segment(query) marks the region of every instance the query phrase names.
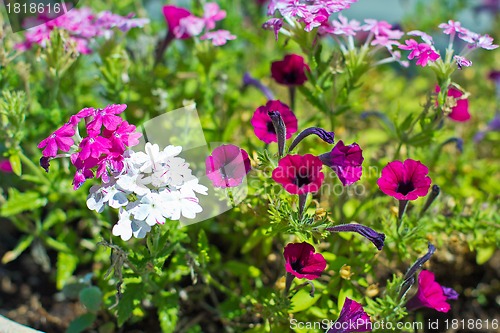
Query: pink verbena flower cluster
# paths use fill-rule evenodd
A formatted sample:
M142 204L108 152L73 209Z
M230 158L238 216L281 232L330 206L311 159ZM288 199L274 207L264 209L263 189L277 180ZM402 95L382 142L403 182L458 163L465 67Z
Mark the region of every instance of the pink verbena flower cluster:
M389 53L390 57L385 59L379 60L375 65L397 61L402 65L407 67L409 63L400 60L401 56L400 52L392 48L400 45L399 40L404 34L404 32L394 27L389 23L385 21L380 21L373 19L365 19L363 24L356 20L349 20L340 13L337 19L330 22L324 22L319 28L319 33L323 35L331 35L336 40L345 56L356 49L356 40L361 41L362 45L359 54L366 54L369 49L371 57L380 50L386 49Z
M277 38L278 32L283 25L284 20L285 21L294 28L296 22L305 24L304 30L308 32L328 21L331 14L350 8L350 4L357 2L357 0L271 0L268 6L268 16L274 16L277 12L282 17L269 19L263 26L264 28L274 30Z
M439 28L443 29L443 33L449 36L449 42L445 59L438 63L437 67L444 65L456 64L457 68L470 67L473 63L466 57L474 50L480 48L488 50L493 50L499 46L492 43L494 39L487 34L481 35L471 31L466 28L462 27L461 22L450 20L446 23L440 23ZM409 60L416 59L416 64L423 67L438 61L441 57L440 53L435 49L432 37L424 32L417 30L408 32L409 36L418 36L424 42L420 43L413 39L409 39L405 41L405 45L399 45L400 49L411 51L408 57ZM456 36L467 43L459 54L454 54L454 41Z
M71 162L77 170L74 176L73 186L76 191L87 179L94 177L94 167L96 178L101 178L104 183L109 181L110 172L120 172L123 168L124 153L128 147L137 145L142 134L135 131L136 127L123 120L119 115L128 107L124 104L108 105L104 109L84 108L75 115L71 116L68 122L39 143L38 148L43 149L40 165L48 172L50 159L61 157L70 157ZM79 133L78 125L84 119L87 136L82 138ZM58 154L59 150L66 154Z
M34 27L27 30L25 34L25 41L15 46L16 49L24 51L30 49L35 43L45 48L49 40L51 32L55 29L63 30L69 33L70 40L76 44L76 48L79 53L87 54L93 53L89 45L95 38L100 37L110 38L114 33L113 29L117 28L122 31L126 32L135 27L142 27L149 22L149 19L139 18L132 18L134 14L130 14L125 17L105 11L96 14L89 8L83 8L77 9L75 8L68 11L64 14L54 19L51 17L43 14L36 18L37 23L31 22L29 25Z
M202 17L195 16L185 8L169 5L163 6L163 12L169 28L169 32L175 39L184 39L202 34L199 40L211 40L214 46L220 46L226 44L228 40L232 40L236 39L236 36L232 35L229 31L220 29L218 30L213 30L216 26L216 22L223 20L226 16L226 11L220 9L219 5L214 2L204 4L204 12Z

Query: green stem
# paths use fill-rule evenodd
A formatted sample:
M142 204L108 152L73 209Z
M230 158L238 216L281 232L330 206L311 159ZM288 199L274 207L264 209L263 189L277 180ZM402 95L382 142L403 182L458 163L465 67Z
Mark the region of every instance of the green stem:
M47 185L51 186L52 184L45 174L42 172L40 167L35 165L20 149L19 154L19 156L21 160L28 168L32 170L34 174L35 174Z

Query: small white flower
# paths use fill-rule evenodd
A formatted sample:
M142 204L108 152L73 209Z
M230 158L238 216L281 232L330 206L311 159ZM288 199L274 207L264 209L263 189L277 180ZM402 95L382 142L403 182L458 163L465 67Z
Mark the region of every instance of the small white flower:
M185 197L196 197L196 196L195 192L203 195L207 195L208 193L207 192L208 188L204 185L200 184L198 178L192 176L186 180L184 184L181 186L180 191Z
M132 232L135 238L144 238L149 231L151 230L151 226L146 223L145 221L141 221L133 219L132 224Z
M165 219L171 216L172 209L169 205L165 203L162 197L157 193L150 193L142 197L137 207L135 207L132 211L135 219L140 220L144 220L148 225L152 226L156 224L165 224Z
M129 170L129 172L125 174L120 175L116 182L119 189L130 192L133 192L140 196L145 196L152 191L146 186L151 182L151 177L145 175L140 173L132 172L135 170Z
M161 194L166 203L172 210L171 214L170 219L175 220L180 220L181 215L186 218L191 219L195 218L196 214L202 212L202 207L198 204L199 200L195 197L184 196L180 191L173 191L169 192L164 190Z
M120 217L117 223L113 226L112 233L115 236L119 236L125 241L129 240L132 236L133 232L132 227L132 221L130 220L130 216L131 214L127 211L123 209L120 209L119 213L119 217Z
M87 206L90 210L94 210L99 213L102 213L104 209L104 205L106 201L104 198L103 187L102 187L98 185L95 185L90 188L88 197L86 202Z
M112 186L109 186L103 189L104 197L104 201L107 201L109 206L115 208L119 208L127 205L128 203L128 199L127 195L128 193L122 190L117 189L114 183Z

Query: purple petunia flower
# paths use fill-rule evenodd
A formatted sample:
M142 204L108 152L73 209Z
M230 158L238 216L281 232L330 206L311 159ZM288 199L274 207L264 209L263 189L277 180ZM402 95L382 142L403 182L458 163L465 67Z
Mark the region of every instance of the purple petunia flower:
M336 322L331 325L326 333L339 333L362 332L368 332L372 331L372 326L370 318L361 305L357 302L349 298L346 298L339 317Z
M326 267L326 261L321 253L315 253L314 247L306 242L301 243L290 243L284 248L285 267L287 272L298 278L305 278L309 280L319 278Z
M446 295L445 291L441 285L435 281L435 274L426 270L422 270L418 277L418 290L415 296L413 297L407 302L406 307L410 312L420 308L425 307L434 309L440 312L447 312L450 310L450 306L447 302L448 299L455 299L459 296L453 289L449 288L446 289ZM454 291L452 293L449 289Z
M341 139L334 147L331 152L320 155L319 157L325 165L333 169L344 186L350 185L359 180L362 174L362 163L364 159L362 155L362 150L357 143L355 143L346 146Z
M283 20L278 18L271 18L262 25L262 28L268 30L273 30L275 35L275 39L276 41L278 40L279 30L282 28L283 24Z
M386 167L383 168L381 175L377 182L378 185L382 192L399 200L414 200L427 194L429 190L431 182L431 178L427 176L428 172L428 168L419 161L408 159L403 162L399 161L395 161L388 163Z
M376 231L364 225L351 223L352 224L343 224L331 227L326 228L325 231L336 232L355 232L365 237L375 245L379 251L383 249L385 238L385 234L376 232Z
M276 131L268 112L278 111L286 127L286 139L289 139L293 134L297 132L298 126L298 121L294 114L287 105L278 100L272 100L267 102L265 106L261 106L255 111L251 121L256 136L265 143L278 142Z
M246 151L234 145L228 144L230 145L223 145L215 148L211 155L206 158L206 174L215 187L222 188L235 187L241 184L244 178L251 168L249 157Z
M324 179L324 175L321 170L323 165L319 158L310 154L305 155L288 155L286 156L278 162L278 167L273 170L272 177L275 181L281 184L288 193L300 195L317 192L320 188Z
M486 129L478 132L476 134L474 137L474 142L479 142L484 139L484 138L488 132L496 131L500 131L500 113L497 113L493 119L489 122Z
M310 70L308 65L304 63L304 58L298 55L294 54L290 54L285 56L283 60L273 62L271 65L271 74L274 80L278 83L289 86L296 86L303 85L307 78L305 72Z

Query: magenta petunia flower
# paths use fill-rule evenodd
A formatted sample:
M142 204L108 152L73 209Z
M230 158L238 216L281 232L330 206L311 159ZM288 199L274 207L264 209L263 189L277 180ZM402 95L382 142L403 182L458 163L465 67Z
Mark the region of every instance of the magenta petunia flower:
M278 167L273 170L272 177L275 181L281 184L288 193L300 195L317 192L320 188L324 179L324 175L321 170L323 165L319 158L310 154L305 155L288 155L286 156L278 162Z
M378 185L382 192L399 200L414 200L427 194L429 190L431 182L431 178L427 176L428 172L428 168L419 161L408 159L403 162L399 161L394 161L387 164L383 169L380 177L377 182Z
M136 132L136 126L130 124L126 121L122 121L122 123L113 131L107 130L106 127L103 131L103 137L109 139L111 143L111 150L118 151L122 153L125 151L126 147L131 147L136 145L139 143L139 139L143 134Z
M226 11L220 9L219 5L214 2L210 2L212 3L206 3L204 6L204 13L203 18L205 21L205 25L208 31L209 30L214 29L216 25L216 22L221 20L225 18L226 16Z
M271 64L271 73L274 80L278 83L289 86L298 86L303 84L307 79L305 72L310 70L308 65L304 63L304 58L298 55L294 54L290 54L285 56L283 60L279 61L276 61Z
M235 187L241 184L244 178L251 169L249 157L246 151L234 145L229 144L220 146L214 149L211 155L206 158L206 174L216 188L217 187L222 188Z
M372 326L370 318L361 305L357 302L349 298L346 298L340 314L338 319L329 327L327 333L339 333L362 332L368 332L372 331Z
M305 278L309 280L319 278L326 267L326 261L321 253L315 253L314 247L306 242L302 243L290 243L286 245L284 250L285 266L287 272L298 278Z
M58 149L64 152L69 152L70 148L74 143L73 137L75 134L75 127L69 124L65 124L48 137L40 142L37 147L40 149L45 148L42 152L43 157L54 157L57 155Z
M447 302L448 298L445 294L445 291L441 285L435 281L435 274L426 270L422 270L418 277L418 290L414 297L413 297L407 302L406 307L410 312L420 308L425 307L434 309L440 312L447 312L450 310L450 306ZM447 291L451 299L457 297L456 292L452 293L448 290Z
M165 5L162 10L168 26L169 30L169 35L174 36L179 39L186 39L192 36L186 32L178 36L175 34L175 30L179 27L181 18L182 19L192 15L188 10L184 8L171 5Z
M286 127L286 139L289 139L293 134L297 132L298 126L297 118L287 105L278 100L269 100L265 106L261 106L255 111L251 121L256 136L265 143L278 142L276 131L271 119L268 113L272 111L278 111Z
M362 155L362 150L357 143L355 143L346 146L341 139L330 152L319 156L323 163L332 169L337 175L344 186L350 185L359 180L362 174L362 163L364 159Z
M12 166L9 160L3 159L1 160L0 161L0 172L8 173L12 173L13 171Z
M469 108L469 103L467 98L463 98L464 93L460 90L451 86L450 86L448 90L447 96L455 98L456 104L452 109L452 112L447 116L452 120L458 122L465 122L470 120L471 116L468 110ZM439 93L440 91L440 87L436 85L436 92Z
M97 159L102 155L108 153L111 146L111 142L109 139L99 136L90 136L82 139L79 146L80 147L79 158L85 160L91 157Z

